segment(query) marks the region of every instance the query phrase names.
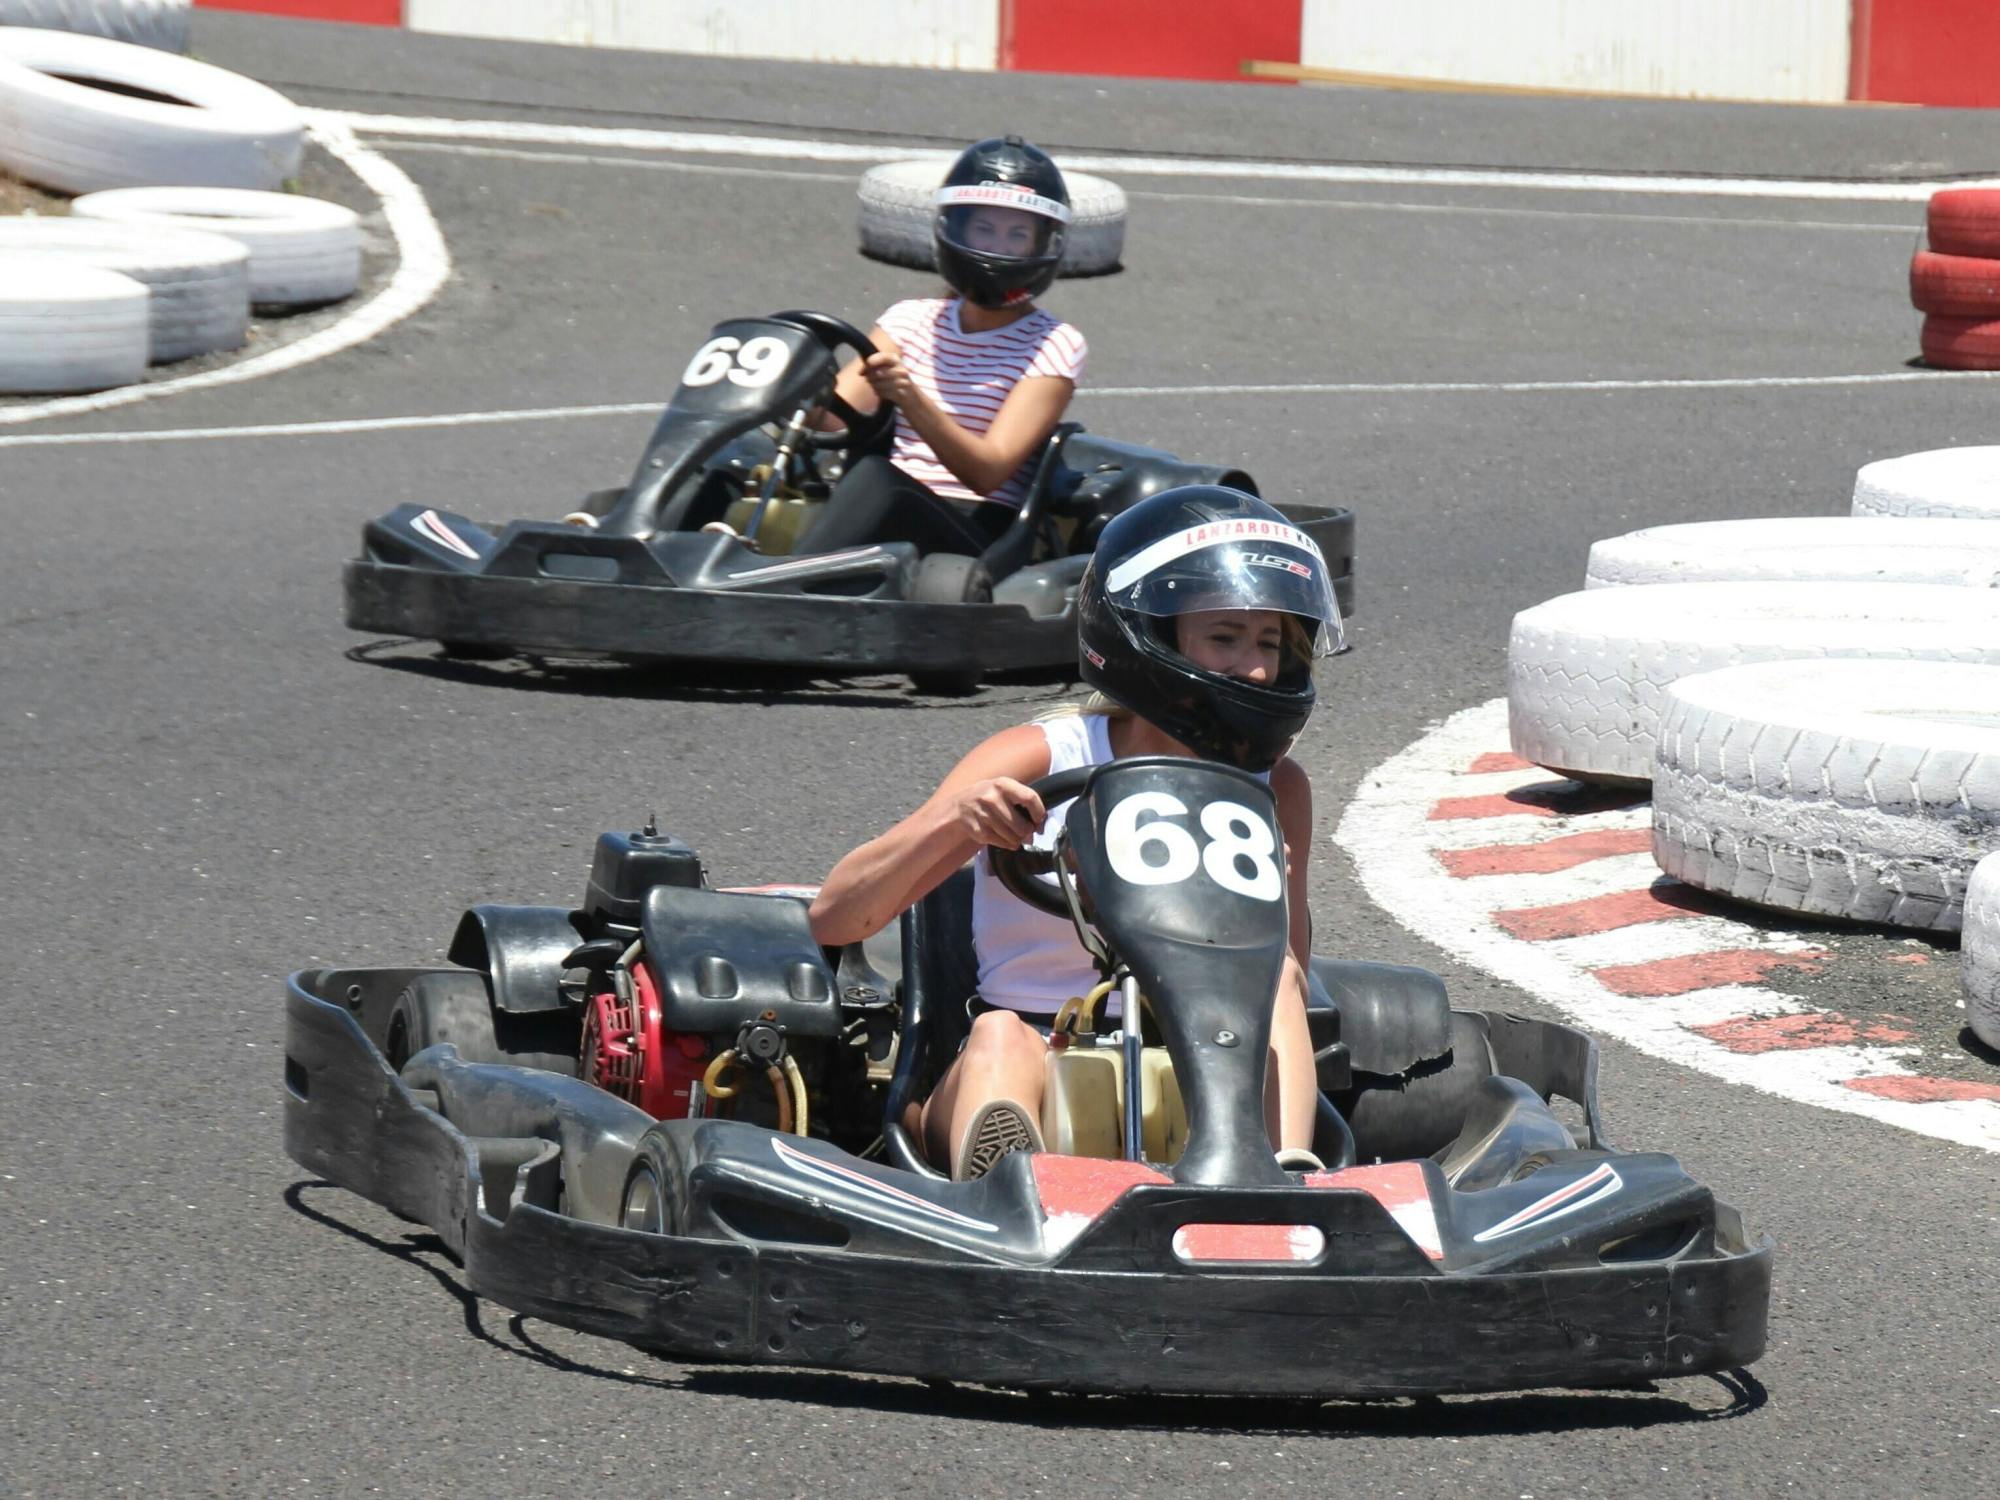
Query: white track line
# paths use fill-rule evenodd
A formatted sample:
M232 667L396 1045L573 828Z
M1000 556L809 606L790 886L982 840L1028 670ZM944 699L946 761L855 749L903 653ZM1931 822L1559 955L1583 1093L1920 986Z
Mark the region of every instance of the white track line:
M1069 169L1126 175L1629 193L1862 202L1923 202L1943 186L2000 186L2000 178L1941 181L1831 181L1803 179L1371 166L1220 159L1063 154L1058 159ZM315 111L313 117L339 119L363 134L502 143L560 145L685 154L856 163L911 159L948 159L952 151L887 144L859 144L800 138L381 115Z
M1737 1054L1689 1028L1731 1015L1791 1010L1797 999L1762 987L1745 984L1668 999L1622 996L1605 986L1557 943L1518 940L1493 922L1495 890L1486 879L1453 879L1437 864L1430 810L1442 796L1492 791L1496 782L1459 774L1479 755L1507 744L1506 701L1499 698L1453 716L1363 777L1334 837L1354 858L1358 878L1372 899L1402 925L1452 955L1537 997L1598 1035L1616 1038L1647 1054L1781 1098L1868 1117L1926 1135L2000 1153L2000 1104L1985 1100L1921 1103L1892 1102L1842 1085L1855 1077L1908 1074L1917 1048L1898 1046L1829 1046L1778 1053ZM1715 933L1722 946L1760 946L1754 929L1724 917L1704 917L1710 929L1726 923L1740 934ZM1521 897L1508 905L1532 903L1536 877L1519 877ZM1494 828L1491 843L1511 842L1512 827ZM1648 956L1648 945L1632 944L1631 953ZM1514 826L1518 818L1479 821Z
M311 125L315 138L377 194L397 247L398 265L388 285L340 321L268 353L228 366L184 377L21 406L0 407L0 426L95 412L157 398L273 375L328 356L368 340L424 306L444 283L451 270L450 256L441 231L419 189L403 171L379 153L361 144L337 118L317 117Z

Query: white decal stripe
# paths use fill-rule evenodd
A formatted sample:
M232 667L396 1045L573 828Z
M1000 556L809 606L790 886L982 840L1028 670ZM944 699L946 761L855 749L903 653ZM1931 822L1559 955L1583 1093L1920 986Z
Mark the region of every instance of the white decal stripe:
M446 525L434 510L425 510L412 523L412 529L472 560L478 560L481 554Z
M1307 534L1283 523L1255 520L1211 522L1156 541L1109 573L1106 586L1114 594L1163 566L1193 552L1220 545L1241 542L1255 542L1299 548L1325 564L1318 547Z
M998 1233L999 1226L964 1215L848 1168L808 1156L789 1146L781 1138L773 1137L774 1150L781 1160L801 1174L877 1197L889 1204L984 1233Z
M1588 1175L1551 1194L1495 1225L1473 1236L1474 1243L1483 1243L1510 1235L1522 1229L1567 1216L1618 1192L1624 1185L1615 1170L1607 1163ZM1604 1184L1586 1197L1576 1198L1578 1194L1598 1183Z
M1010 187L1003 184L942 186L935 194L936 206L946 207L964 204L988 204L1014 208L1038 214L1066 224L1070 219L1070 211L1066 205L1023 188Z
M764 567L746 570L729 575L732 580L771 577L824 565L831 562L845 562L885 555L880 547L870 546L849 551L819 555Z

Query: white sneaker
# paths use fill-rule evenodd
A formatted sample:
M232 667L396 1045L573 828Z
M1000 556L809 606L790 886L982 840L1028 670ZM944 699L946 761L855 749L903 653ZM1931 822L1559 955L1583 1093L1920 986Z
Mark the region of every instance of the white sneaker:
M1319 1172L1325 1170L1324 1163L1310 1150L1303 1148L1286 1148L1275 1152L1277 1164L1288 1172Z
M596 516L584 511L573 511L560 518L561 523L579 527L588 530L594 530L598 528L599 520Z
M1045 1146L1038 1126L1019 1105L1007 1100L992 1100L978 1108L967 1124L953 1157L952 1175L953 1181L965 1181L984 1175L1005 1155L1023 1151L1040 1152Z
M735 537L741 535L734 527L723 521L717 520L705 524L699 529L704 534L723 535Z

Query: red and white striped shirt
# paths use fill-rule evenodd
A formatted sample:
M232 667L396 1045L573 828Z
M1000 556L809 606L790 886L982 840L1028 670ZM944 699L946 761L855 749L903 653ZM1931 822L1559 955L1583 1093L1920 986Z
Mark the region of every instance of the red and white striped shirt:
M1001 329L976 333L964 331L959 322L959 298L912 299L894 304L877 322L896 341L911 378L929 398L971 434L984 435L1019 380L1044 375L1079 381L1087 356L1086 340L1077 329L1039 308ZM991 495L975 494L940 461L931 446L898 412L891 461L939 495L961 500L987 500L1019 508L1040 454L1033 455Z

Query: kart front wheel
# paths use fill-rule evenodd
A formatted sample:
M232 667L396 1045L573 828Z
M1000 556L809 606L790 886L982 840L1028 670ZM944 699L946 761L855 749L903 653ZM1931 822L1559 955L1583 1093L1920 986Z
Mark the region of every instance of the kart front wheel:
M641 1138L628 1171L621 1201L620 1228L661 1235L679 1232L679 1216L676 1210L677 1198L671 1187L678 1179L678 1152L655 1131L650 1130Z
M1352 1087L1329 1096L1352 1130L1359 1161L1392 1161L1427 1156L1456 1139L1482 1080L1496 1071L1490 1040L1481 1022L1462 1012L1450 1013L1450 1049L1395 1076L1354 1071Z
M909 602L925 604L972 604L991 603L993 594L992 579L976 557L939 553L920 559L908 594ZM912 672L911 679L918 691L939 696L963 696L978 690L980 674L976 668Z
M483 1064L498 1063L575 1076L580 1045L580 1020L574 1011L522 1014L500 1012L493 1006L484 976L474 972L439 971L418 976L399 995L392 1010L385 1040L384 1056L399 1073L411 1057L431 1046L449 1042L463 1061Z

